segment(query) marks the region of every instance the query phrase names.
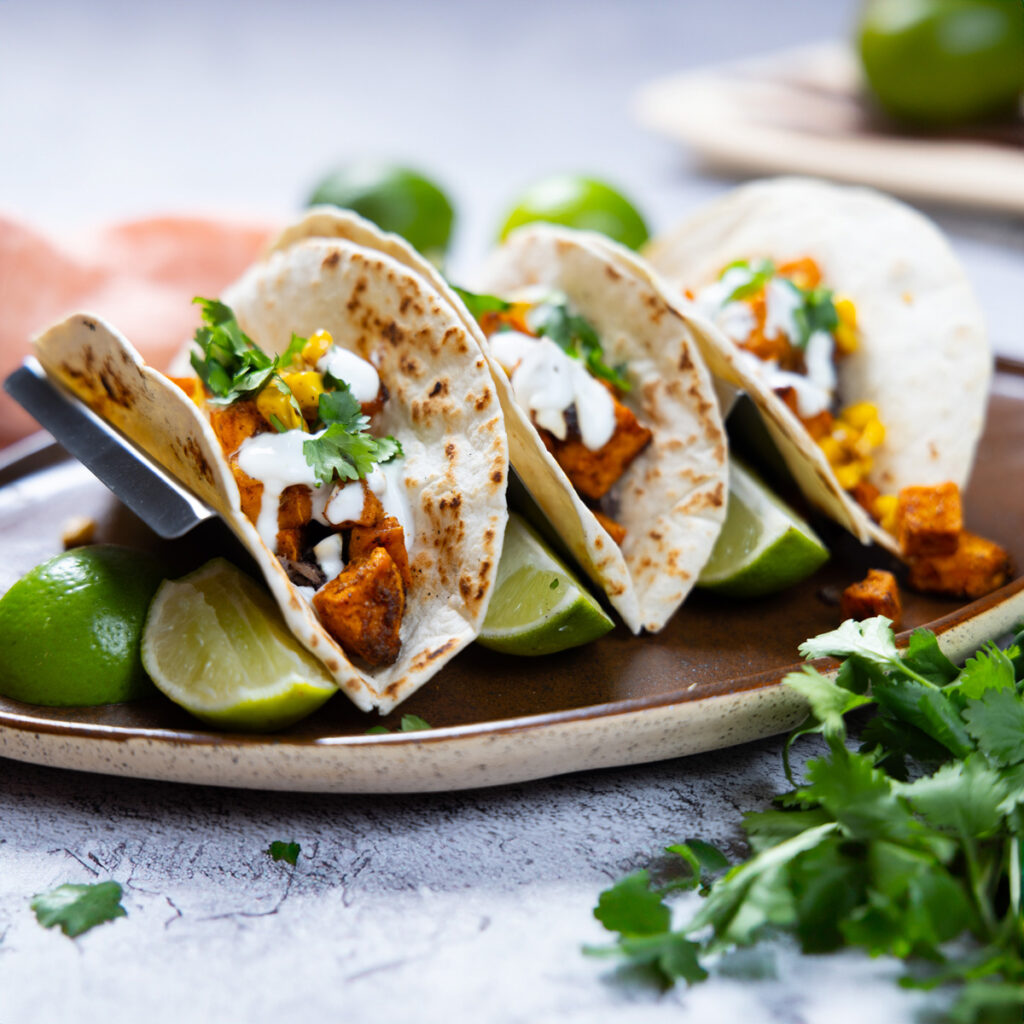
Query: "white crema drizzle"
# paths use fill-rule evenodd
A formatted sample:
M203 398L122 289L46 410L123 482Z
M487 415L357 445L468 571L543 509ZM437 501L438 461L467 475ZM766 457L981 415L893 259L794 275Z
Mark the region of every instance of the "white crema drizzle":
M328 374L337 379L347 382L354 397L361 403L371 402L376 398L380 388L380 380L376 367L353 352L333 344L316 364L318 372Z
M763 360L750 352L741 349L737 354L739 361L771 390L793 387L800 416L809 418L831 408L838 383L833 360L834 340L825 330L812 333L804 352L806 375L780 369L776 360ZM728 296L751 279L751 271L741 267L729 269L720 279L699 290L695 299L697 306L730 340L739 345L745 342L758 325L749 304L740 300L726 301ZM798 338L799 332L794 315L803 300L798 291L787 279L774 278L766 285L764 336L771 341L782 335L789 339Z
M490 345L493 356L510 375L510 381L517 403L532 415L536 423L560 440L565 440L568 433L566 411L575 404L577 422L582 443L593 452L607 444L615 430L614 400L608 390L590 375L581 363L567 355L557 344L546 338L537 338L514 331L502 331L490 336Z

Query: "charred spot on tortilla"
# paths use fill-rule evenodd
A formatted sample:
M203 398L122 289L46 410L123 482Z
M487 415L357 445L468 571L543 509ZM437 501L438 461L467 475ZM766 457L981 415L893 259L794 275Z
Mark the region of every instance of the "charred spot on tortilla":
M449 382L446 378L436 380L429 393L429 397L433 398L439 395L446 395L448 392Z
M82 318L81 321L86 328L95 333L97 326L95 322L87 318Z
M321 264L322 269L327 270L337 267L340 261L340 253L335 250L328 254L323 260Z

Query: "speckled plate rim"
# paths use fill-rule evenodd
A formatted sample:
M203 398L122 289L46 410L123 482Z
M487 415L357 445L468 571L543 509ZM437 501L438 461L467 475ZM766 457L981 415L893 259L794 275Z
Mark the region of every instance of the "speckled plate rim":
M683 692L631 699L546 714L389 735L311 738L263 737L40 720L30 713L0 712L0 755L36 764L138 778L244 788L351 793L425 792L476 788L532 780L581 770L643 763L721 748L784 732L799 723L806 710L801 698L780 683L786 673L800 667L796 662L786 668L724 681L720 692L695 698ZM1003 635L1024 617L1024 576L1001 589L929 624L952 659L962 659L985 640ZM827 659L812 663L827 673L837 667Z

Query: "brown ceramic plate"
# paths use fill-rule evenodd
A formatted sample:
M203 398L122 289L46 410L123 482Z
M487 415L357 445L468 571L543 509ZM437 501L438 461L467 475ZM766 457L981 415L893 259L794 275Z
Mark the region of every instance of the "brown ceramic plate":
M366 736L374 722L339 697L290 731L265 738L209 732L165 700L101 708L59 709L31 706L0 698L0 754L19 760L103 773L230 786L336 792L405 792L468 788L544 777L577 770L645 762L736 744L789 729L803 716L801 704L778 680L795 666L799 642L838 625L837 593L869 567L892 567L888 554L865 547L824 526L834 558L816 577L780 595L740 604L697 592L661 634L636 639L621 627L590 647L540 659L512 659L472 646L383 723L394 728L404 712L419 715L435 727L429 732ZM155 546L154 537L80 466L51 444L10 451L0 479L0 592L36 563L59 550L61 529L71 516L88 514L99 521L98 540ZM966 500L972 529L1007 546L1019 567L1024 559L1024 366L1002 362L995 380L987 425ZM1024 575L1001 590L967 606L905 592L905 628L927 625L942 634L943 647L956 658L1024 619ZM183 572L204 559L227 540L199 532L164 551Z

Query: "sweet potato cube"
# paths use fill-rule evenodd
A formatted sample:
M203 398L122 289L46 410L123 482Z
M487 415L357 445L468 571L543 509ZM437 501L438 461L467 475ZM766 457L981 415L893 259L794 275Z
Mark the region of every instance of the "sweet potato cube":
M616 545L621 546L627 534L626 528L610 517L595 508L593 514L603 528L609 533Z
M560 441L547 431L541 430L541 437L578 492L585 497L596 500L604 496L651 440L652 432L639 423L632 411L614 398L615 430L610 440L596 452L587 448L579 437L570 435L565 441Z
M906 558L953 554L957 549L959 536L963 528L962 512L959 488L952 482L931 486L914 486L903 488L898 494L897 519L897 535L902 550Z
M186 393L193 402L198 405L202 405L204 397L203 384L197 377L183 377L169 376L168 379Z
M256 523L260 512L263 490L263 485L261 481L246 474L237 464L236 460L232 459L229 464L239 490L241 507L242 511L251 522Z
M859 620L881 615L885 616L891 620L895 629L899 626L902 610L898 584L892 573L886 571L871 569L865 579L849 586L842 593L840 607L843 618L853 618Z
M995 590L1009 581L1013 571L1012 561L1007 551L993 542L966 531L962 531L955 553L920 558L910 561L909 583L914 589L925 592L975 599Z
M257 408L255 401L246 400L224 407L210 407L210 424L219 441L225 454L231 456L247 438L268 430L267 425Z
M278 525L281 530L301 528L308 524L312 517L312 510L311 489L301 484L295 484L285 488L280 497L278 511Z
M397 659L401 643L399 635L405 604L404 589L400 572L385 547L373 547L363 559L350 563L347 568L314 595L313 605L324 626L347 653L359 656L372 665L389 665Z
M349 542L349 558L354 562L364 557L375 547L385 548L399 571L404 585L407 589L411 584L411 575L403 528L395 517L385 516L377 524L369 526L357 526L352 529Z
M276 536L276 554L280 557L295 562L301 561L304 548L304 530L300 528L284 528L279 530Z

